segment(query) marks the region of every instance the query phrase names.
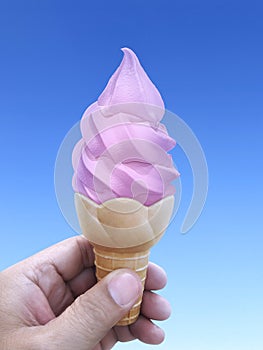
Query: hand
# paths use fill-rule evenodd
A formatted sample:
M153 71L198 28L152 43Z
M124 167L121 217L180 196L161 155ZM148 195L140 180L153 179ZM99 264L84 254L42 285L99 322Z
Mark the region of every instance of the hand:
M134 324L129 326L114 326L127 312L136 301L142 292L141 284L137 275L129 269L115 270L97 284L94 271L94 257L91 245L84 237L77 236L69 239L53 246L7 269L0 273L0 350L54 350L58 349L69 350L88 350L111 349L117 341L125 342L137 339L149 344L160 344L164 338L164 334L162 330L151 322L151 319L164 320L170 316L170 306L166 300L151 291L163 288L166 283L166 276L163 270L156 265L149 263L140 317Z

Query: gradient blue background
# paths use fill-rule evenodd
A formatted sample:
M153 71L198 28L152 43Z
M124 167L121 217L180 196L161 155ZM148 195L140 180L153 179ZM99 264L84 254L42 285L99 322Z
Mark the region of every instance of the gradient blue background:
M1 0L0 8L0 121L1 196L0 265L1 269L74 234L62 216L56 202L53 181L54 164L59 146L66 133L80 118L86 107L96 99L122 58L121 47L128 46L136 52L146 70L161 92L167 108L182 117L195 133L203 147L209 167L210 184L208 198L202 215L189 234L181 235L179 229L190 199L192 182L190 166L178 146L176 163L182 175L183 199L178 215L162 240L152 251L151 258L168 270L169 284L162 293L170 300L173 308L173 317L163 324L167 335L160 349L201 350L258 350L263 348L262 328L263 324L262 203L262 136L263 60L262 37L263 30L261 1L105 1L100 2L55 0L35 1ZM118 345L116 349L148 349L152 346L134 344Z

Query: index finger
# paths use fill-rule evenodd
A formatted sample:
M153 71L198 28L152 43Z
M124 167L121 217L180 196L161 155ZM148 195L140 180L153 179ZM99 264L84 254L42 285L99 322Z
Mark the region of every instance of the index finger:
M162 269L159 265L153 264L155 263L150 262L148 266L146 279L145 284L145 289L148 290L158 290L164 288L167 282L167 277L166 273L163 268Z

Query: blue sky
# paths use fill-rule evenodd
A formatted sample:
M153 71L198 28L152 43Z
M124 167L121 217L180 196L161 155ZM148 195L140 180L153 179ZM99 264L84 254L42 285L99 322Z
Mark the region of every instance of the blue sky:
M263 90L262 5L260 1L125 1L102 1L97 4L90 1L23 1L7 0L0 3L0 126L1 192L0 268L4 268L50 245L74 234L61 214L56 201L53 181L55 160L59 146L68 130L77 122L88 105L95 101L122 58L121 47L128 46L136 52L143 66L162 94L167 108L180 116L193 130L203 147L207 160L210 180L208 198L202 215L189 233L181 236L179 229L190 199L192 188L191 169L180 148L175 151L175 161L182 175L183 197L178 215L160 242L152 251L152 260L160 264L168 271L169 283L163 293L173 304L173 317L164 324L167 336L160 349L201 350L256 350L263 348L262 329L263 322L262 203L262 182L263 117L262 94ZM134 349L134 345L119 345L119 349ZM136 349L146 349L152 347L136 344Z

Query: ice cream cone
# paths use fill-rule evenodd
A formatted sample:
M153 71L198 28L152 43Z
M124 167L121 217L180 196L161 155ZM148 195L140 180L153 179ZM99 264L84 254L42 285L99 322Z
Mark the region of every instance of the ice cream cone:
M121 268L129 268L135 271L139 276L143 286L145 282L149 256L150 248L160 239L168 225L172 215L174 202L174 196L169 196L159 201L151 206L144 206L136 200L127 198L118 198L112 199L100 205L88 198L76 192L75 197L75 205L83 235L90 241L94 248L97 280L100 280L113 270ZM134 323L139 316L142 297L140 297L132 308L124 318L117 323L117 325L128 325Z

